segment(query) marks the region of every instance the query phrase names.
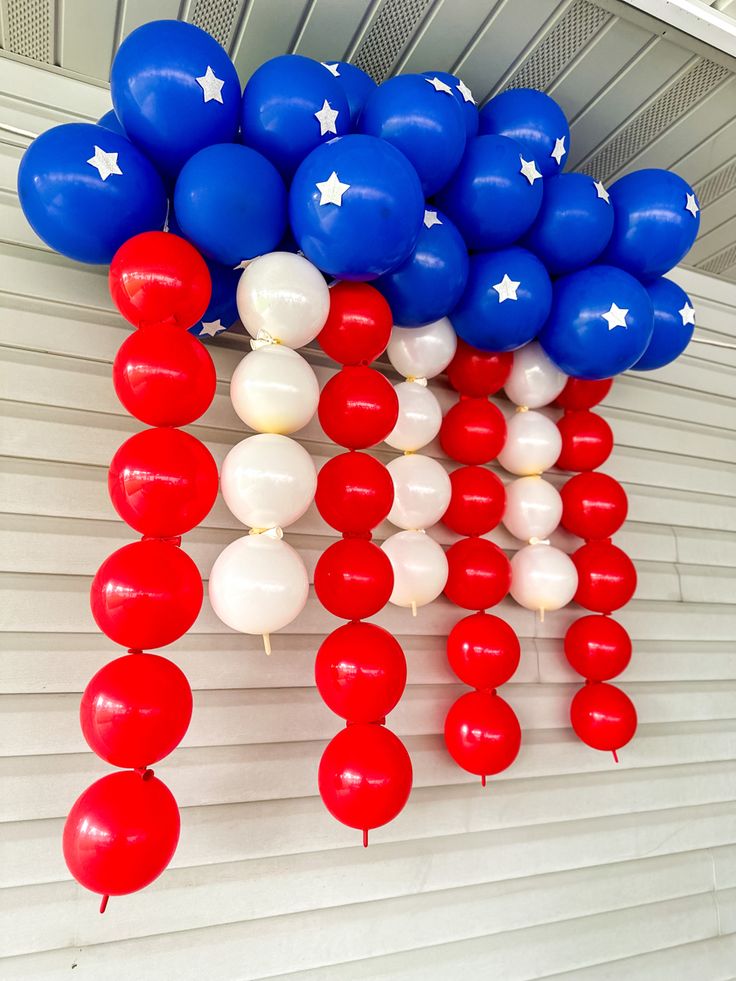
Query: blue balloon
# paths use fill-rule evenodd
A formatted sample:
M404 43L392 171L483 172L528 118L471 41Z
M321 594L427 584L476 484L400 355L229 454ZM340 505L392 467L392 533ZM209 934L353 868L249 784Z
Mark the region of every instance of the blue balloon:
M240 104L240 85L236 71L226 52L214 38L193 24L176 20L161 20L142 24L123 41L113 61L111 73L111 93L115 112L129 138L154 162L165 176L174 177L189 158L199 150L211 144L231 141L236 137Z
M609 378L632 367L646 350L653 332L653 313L652 302L646 290L633 276L612 266L598 265L572 273L559 279L554 283L552 311L538 339L548 356L568 375L589 380Z
M281 55L267 61L256 70L247 83L243 95L241 122L243 142L257 150L273 163L285 179L290 178L304 158L322 143L349 132L350 112L347 97L338 80L319 62L300 55Z
M229 266L274 250L283 236L286 225L286 188L277 170L267 159L251 148L230 143L214 145L198 152L183 167L177 180L174 195L174 208L177 221L183 233L206 257Z
M322 270L340 279L363 281L373 279L395 268L407 259L417 243L424 217L424 199L416 172L403 154L387 142L367 135L353 134L329 142L317 148L303 162L294 176L289 201L291 228L303 254Z
M659 169L646 169L627 174L608 188L614 210L614 228L612 237L602 257L603 261L620 267L643 280L659 277L677 265L691 248L700 227L700 209L692 187L675 173Z
M553 276L574 271L590 264L602 253L612 234L614 221L614 212L603 184L581 173L567 173L548 178L544 180L542 203L538 216L522 243L539 257Z
M354 131L365 102L377 86L376 82L364 71L351 63L339 61L331 62L322 62L323 66L337 78L348 101L350 116L350 130Z
M460 165L452 178L435 199L440 208L447 213L460 231L471 250L489 250L512 244L526 232L536 217L542 202L542 179L523 162L520 145L512 140L498 136L480 136L469 143ZM529 175L524 177L522 166Z
M127 138L124 130L113 109L111 109L98 120L98 125L99 125L116 133Z
M660 278L644 285L653 305L653 331L650 342L642 356L632 367L635 371L646 371L659 368L673 361L683 353L692 338L695 324L695 312L689 297L685 291L675 283L665 278Z
M554 175L562 171L570 146L570 136L569 125L561 108L551 97L535 89L518 88L508 90L494 97L480 110L480 133L501 135L515 139L521 146L525 157L534 159L538 168L545 177Z
M403 153L418 173L425 196L430 196L444 186L459 164L463 154L466 140L463 114L448 85L439 79L432 79L419 75L401 75L389 79L380 85L369 97L360 116L358 128L361 133L384 139Z
M167 203L163 182L152 164L125 138L96 124L72 123L58 126L46 131L33 141L23 155L18 172L18 195L26 218L38 236L54 250L69 258L88 263L109 263L117 250L127 239L141 232L162 229L166 217Z
M451 312L450 317L457 334L470 345L485 351L502 352L515 350L533 339L548 316L552 299L552 285L543 264L531 253L519 247L513 247L508 249L471 255L467 288L457 307Z
M469 264L467 249L460 234L447 216L437 210L425 209L424 221L416 247L407 260L397 268L376 280L373 285L384 295L392 310L395 325L408 327L425 325L446 316L456 305L463 293L467 281Z
M209 269L212 283L212 294L207 309L199 322L190 328L189 332L205 340L218 335L233 326L238 320L239 315L236 302L236 292L239 279L242 273L241 268L234 268L206 260Z
M466 128L466 137L468 141L478 135L479 123L479 115L476 103L471 91L458 76L442 71L430 71L420 73L426 78L436 77L449 86L455 99L461 107Z

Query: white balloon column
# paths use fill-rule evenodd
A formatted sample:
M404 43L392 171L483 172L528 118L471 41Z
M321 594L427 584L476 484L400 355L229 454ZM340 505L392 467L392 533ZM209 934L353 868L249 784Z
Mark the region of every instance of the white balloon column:
M302 256L276 252L254 259L242 273L237 292L238 310L251 339L251 350L235 369L231 384L231 400L237 415L258 434L249 436L230 450L222 467L221 484L224 501L237 519L250 528L249 534L229 544L214 563L209 580L209 596L216 614L227 625L240 632L262 636L266 653L271 653L270 635L288 625L303 610L308 594L308 576L300 555L282 539L283 529L302 517L315 495L317 476L311 457L290 435L308 423L316 411L319 395L318 383L310 365L293 349L312 341L323 327L329 311L329 292L322 274Z

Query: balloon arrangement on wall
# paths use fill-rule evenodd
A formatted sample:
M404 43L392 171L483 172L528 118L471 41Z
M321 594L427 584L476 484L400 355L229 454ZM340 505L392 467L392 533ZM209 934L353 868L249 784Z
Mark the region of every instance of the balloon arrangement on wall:
M572 725L590 745L618 749L633 730L633 707L608 680L626 665L630 644L608 615L630 598L634 581L631 563L609 539L625 511L620 487L596 471L612 448L611 428L591 408L604 396L614 374L659 368L682 354L694 331L694 311L687 295L664 275L684 257L699 231L699 205L693 189L675 173L651 169L626 174L609 187L585 173L563 173L571 135L561 107L543 93L519 88L496 95L479 112L469 87L443 71L397 76L378 86L356 66L286 54L266 61L242 87L232 62L214 38L185 21L154 21L137 28L121 43L110 73L113 109L98 122L54 126L32 142L20 163L17 191L28 222L49 247L76 261L111 265L112 298L136 328L116 357L113 380L124 407L150 427L121 446L111 466L110 493L121 516L144 537L105 560L92 585L93 613L103 632L132 652L102 669L83 699L83 725L91 746L112 764L138 771L105 776L75 803L64 833L67 862L78 880L106 895L140 888L162 871L176 844L179 814L168 790L146 769L176 746L188 723L192 694L177 667L145 649L168 645L192 625L203 597L200 575L177 541L209 511L216 489L216 468L204 445L176 428L198 419L213 399L213 364L201 343L242 319L252 344L233 376L230 400L251 434L229 452L222 471L223 497L249 531L218 557L208 584L212 606L236 630L268 637L298 616L309 591L306 570L281 533L315 500L323 518L345 536L319 559L314 588L327 609L348 622L328 637L317 656L317 680L325 702L349 723L323 755L318 783L334 816L366 833L401 811L412 781L406 749L382 724L406 684L404 655L392 637L364 620L389 602L415 610L440 592L470 613L451 632L447 655L459 678L474 688L447 713L447 746L460 765L483 777L510 765L519 747L519 722L495 690L514 673L519 644L508 624L485 611L507 595L543 615L573 598L596 614L573 623L566 639L567 656L589 681L573 702ZM292 436L317 412L326 436L347 449L319 471ZM319 394L314 372L296 349L315 340L342 366ZM443 419L425 381L444 369L460 397ZM587 541L571 559L548 542L559 521ZM525 544L511 561L485 536L500 522ZM444 556L425 528L439 518L461 537ZM394 387L368 364L385 349L405 380ZM439 429L440 446L459 466L449 476L423 449ZM364 450L382 441L404 453L386 469ZM559 494L543 474L553 465L578 472ZM401 530L378 548L370 533L386 515ZM516 409L507 420L488 397L503 388ZM514 478L506 490L486 465L494 458ZM554 399L566 411L556 426L545 409Z

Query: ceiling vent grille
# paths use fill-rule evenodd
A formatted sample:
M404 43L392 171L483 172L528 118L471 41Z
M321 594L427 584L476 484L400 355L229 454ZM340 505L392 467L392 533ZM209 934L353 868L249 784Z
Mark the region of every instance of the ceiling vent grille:
M699 59L695 64L616 135L611 138L599 151L580 168L583 172L605 181L610 179L620 171L663 132L731 75L726 68L707 59Z
M697 264L696 268L702 271L716 275L720 275L732 267L736 266L736 243L702 262Z
M385 0L375 21L360 46L354 61L357 66L368 73L379 84L387 78L415 28L432 0Z
M226 50L230 49L241 0L196 0L191 16L191 23L210 33Z
M701 208L708 206L725 194L736 188L736 158L725 164L711 175L694 186L695 191Z
M52 36L53 15L52 0L7 0L7 34L6 49L14 54L43 63L52 64L54 59Z

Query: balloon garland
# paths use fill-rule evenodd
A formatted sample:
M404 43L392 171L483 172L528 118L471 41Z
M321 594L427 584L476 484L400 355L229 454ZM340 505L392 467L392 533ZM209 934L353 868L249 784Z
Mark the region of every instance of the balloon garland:
M179 839L180 815L172 794L149 767L171 753L185 736L192 714L192 693L185 675L171 660L145 651L173 643L193 625L202 604L202 579L193 561L180 548L181 536L203 521L216 499L218 479L216 463L202 442L176 427L196 420L213 400L216 379L213 362L201 343L186 332L210 301L210 278L204 261L189 243L167 232L147 232L131 238L116 252L110 267L110 291L119 311L138 329L121 344L113 366L114 387L123 405L135 417L154 426L129 438L115 453L108 471L109 498L120 516L143 540L121 547L104 561L94 577L89 598L96 624L112 641L128 648L128 654L104 665L86 686L80 706L81 729L90 748L106 762L123 769L94 782L75 802L64 825L63 844L65 859L74 877L88 888L102 894L100 912L104 912L109 897L139 890L158 877L172 857Z

